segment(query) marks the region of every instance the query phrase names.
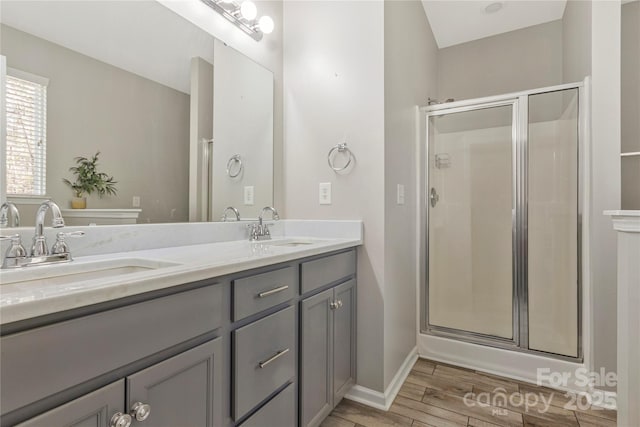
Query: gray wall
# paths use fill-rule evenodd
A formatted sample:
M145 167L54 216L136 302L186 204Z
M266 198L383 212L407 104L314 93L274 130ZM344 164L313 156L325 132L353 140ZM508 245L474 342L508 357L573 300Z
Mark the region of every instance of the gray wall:
M640 1L634 1L622 5L621 38L621 77L622 91L621 95L622 109L621 148L622 152L640 152L640 92ZM622 209L640 210L640 156L622 158Z
M416 105L424 105L428 97L437 98L437 58L438 48L421 3L416 1L384 1L384 85L385 105L384 187L385 203L384 229L385 233L384 308L385 317L384 328L384 384L386 388L409 353L416 345L417 310L416 271L417 260L416 239L418 233L416 220L418 171L416 160ZM405 185L405 205L397 205L397 184Z
M591 275L593 311L592 325L593 335L593 365L596 370L603 367L608 371L616 372L616 337L617 323L616 319L617 293L617 236L612 226L611 219L602 214L604 210L619 209L621 205L620 194L620 117L621 99L620 72L620 37L621 3L614 1L592 1L592 11L591 44L592 48L591 63L592 88L591 95L591 201L590 235L591 253Z
M568 0L562 20L563 26L562 42L563 54L563 82L568 83L582 80L591 73L591 10L592 12L591 2L579 0Z
M450 98L460 100L500 94L560 84L562 80L562 20L550 22L441 49L438 56L438 92L442 100Z
M101 199L92 195L88 200L88 208L131 208L132 196L141 196L142 210L138 222L158 222L187 221L188 211L189 95L183 93L15 29L2 25L1 29L2 41L1 50L10 67L49 78L47 116L47 195L59 203L61 207L68 207L73 192L60 179L72 177L68 171L75 156L89 156L100 150L101 170L114 176L117 181L118 196ZM28 224L31 217L25 205L23 216Z

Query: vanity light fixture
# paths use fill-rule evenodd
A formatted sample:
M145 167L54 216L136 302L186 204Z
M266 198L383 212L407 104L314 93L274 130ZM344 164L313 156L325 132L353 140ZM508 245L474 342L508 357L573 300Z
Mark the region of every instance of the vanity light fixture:
M255 4L251 1L250 0L246 0L241 3L240 8L240 12L243 18L249 21L251 21L255 19L257 15L257 8Z
M257 8L254 2L250 0L239 1L231 0L201 0L202 2L221 15L255 40L260 41L264 34L270 34L274 29L274 22L272 18L266 15L257 19Z

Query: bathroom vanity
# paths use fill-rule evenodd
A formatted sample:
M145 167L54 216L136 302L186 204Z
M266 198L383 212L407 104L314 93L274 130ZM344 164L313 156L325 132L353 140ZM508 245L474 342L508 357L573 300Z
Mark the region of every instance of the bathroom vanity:
M40 426L262 426L318 426L355 382L356 330L356 249L361 239L275 239L269 242L232 241L77 258L72 277L81 277L89 270L82 265L109 265L123 274L106 278L47 285L35 277L29 281L10 283L11 274L3 273L1 358L1 425Z

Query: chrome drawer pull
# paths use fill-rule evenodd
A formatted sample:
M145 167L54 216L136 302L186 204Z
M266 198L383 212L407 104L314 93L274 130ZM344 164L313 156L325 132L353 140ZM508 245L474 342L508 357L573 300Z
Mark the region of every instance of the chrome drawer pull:
M261 369L265 367L272 362L289 352L290 348L286 348L286 349L279 351L274 355L268 359L262 362L259 362L258 365Z
M289 286L288 285L284 285L267 291L261 292L258 295L259 298L263 298L272 295L283 291L289 288Z

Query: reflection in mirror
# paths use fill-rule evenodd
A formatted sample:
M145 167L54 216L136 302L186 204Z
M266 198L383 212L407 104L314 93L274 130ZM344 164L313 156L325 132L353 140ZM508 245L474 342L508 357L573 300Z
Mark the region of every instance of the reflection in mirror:
M191 169L189 218L193 221L212 221L223 219L226 208L231 207L238 210L242 219L256 219L262 207L273 205L273 77L272 73L216 39L214 53L214 66L201 58L193 58L191 65L191 91L198 95L191 98Z
M224 64L216 61L215 38L155 1L116 2L108 1L9 1L0 3L0 54L7 59L7 78L19 83L7 96L8 105L7 114L7 180L8 198L18 204L25 225L30 225L39 201L49 197L65 208L70 208L74 194L61 180L70 176L69 170L77 156L89 157L100 150L99 169L113 175L117 185L117 195L100 198L93 195L87 198L87 211L67 211L72 224L90 224L172 222L192 220L219 220L222 211L200 217L190 217L190 162L203 160L189 156L195 116L205 112L194 108L194 100L209 98L213 103L214 84L220 81L212 72L234 76L234 86L243 87L243 70L234 72L235 62ZM225 103L216 105L216 113L240 127L254 127L253 118L263 121L272 116L272 77L270 71L251 63L269 77L262 92L255 88L255 81L249 81L251 94L270 93L270 99L259 106L269 109L261 114L243 112L237 119L227 112ZM235 204L245 216L241 199L222 200L230 191L222 183L213 185L210 200L217 205ZM264 153L264 162L268 164L269 178L256 178L265 185L272 186L272 154L271 139L249 150ZM210 66L209 82L200 84L194 94L194 62ZM207 140L212 138L215 119L212 105L204 122L208 122ZM213 160L211 175L215 176L222 165ZM271 187L263 193L273 194Z

